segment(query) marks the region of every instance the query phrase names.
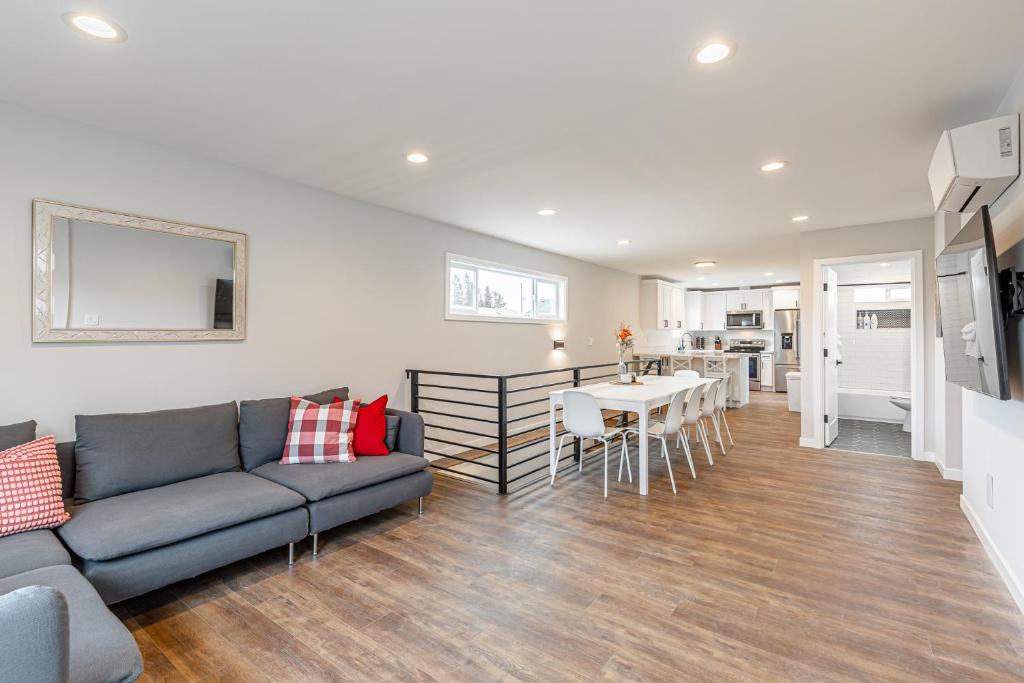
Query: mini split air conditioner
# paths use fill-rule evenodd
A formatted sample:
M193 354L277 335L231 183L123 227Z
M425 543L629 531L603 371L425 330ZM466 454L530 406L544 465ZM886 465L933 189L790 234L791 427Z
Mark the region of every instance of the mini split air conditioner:
M1019 114L1014 114L972 124L943 132L933 156L928 174L935 209L948 212L973 213L984 205L991 205L1020 174L1019 148Z

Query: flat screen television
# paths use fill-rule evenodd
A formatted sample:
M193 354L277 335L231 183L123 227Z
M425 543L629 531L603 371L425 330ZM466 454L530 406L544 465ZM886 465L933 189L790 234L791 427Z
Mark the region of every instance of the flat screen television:
M1001 308L1000 287L990 214L987 205L983 207L969 220L936 259L937 291L940 333L943 341L946 380L968 389L1003 400L1010 398L1004 313Z

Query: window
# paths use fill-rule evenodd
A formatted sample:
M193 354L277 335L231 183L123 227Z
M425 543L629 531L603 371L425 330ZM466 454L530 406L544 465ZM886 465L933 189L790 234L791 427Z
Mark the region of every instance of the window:
M911 287L905 285L889 286L859 286L854 288L854 303L876 303L899 302L907 302L911 301L912 295Z
M539 323L567 321L567 277L530 271L453 254L447 254L446 281L447 295L446 318L456 320L480 320Z

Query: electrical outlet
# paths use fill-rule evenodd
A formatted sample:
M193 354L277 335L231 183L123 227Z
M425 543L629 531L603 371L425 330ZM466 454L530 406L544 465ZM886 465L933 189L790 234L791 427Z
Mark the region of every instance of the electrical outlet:
M86 314L84 317L84 326L99 326L99 314Z
M986 473L986 503L990 509L994 509L994 476L990 473Z

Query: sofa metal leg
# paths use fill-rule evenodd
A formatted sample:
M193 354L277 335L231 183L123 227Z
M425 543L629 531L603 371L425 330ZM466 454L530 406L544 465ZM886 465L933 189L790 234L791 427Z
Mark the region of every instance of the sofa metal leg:
M312 556L317 558L318 554L318 533L314 533L312 536Z
M424 499L422 496L418 498L418 516L422 516L424 509Z
M295 561L295 543L289 543L288 550L288 566L294 565Z

